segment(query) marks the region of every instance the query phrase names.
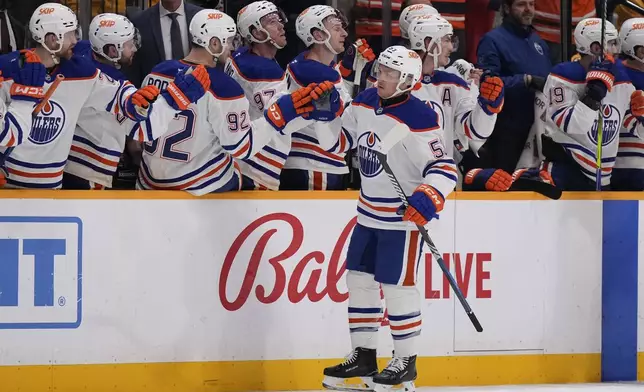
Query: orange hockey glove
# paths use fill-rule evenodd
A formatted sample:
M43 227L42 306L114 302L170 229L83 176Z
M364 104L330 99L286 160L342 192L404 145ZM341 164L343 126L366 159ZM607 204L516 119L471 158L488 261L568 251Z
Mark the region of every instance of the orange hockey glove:
M274 129L283 134L283 130L286 126L288 122L299 116L308 117L308 115L314 109L311 103L313 99L311 95L313 90L318 84L312 83L307 86L300 88L291 94L282 96L268 108L264 112L265 119L272 125Z
M127 98L125 112L130 119L137 121L143 121L147 119L149 114L150 104L154 102L160 93L159 89L153 85L149 85L141 88Z
M463 184L463 190L472 191L506 191L511 187L513 179L510 174L501 169L485 169L477 168L469 171L466 175Z
M504 102L504 84L500 77L483 75L480 82L480 89L479 102L484 111L489 115L496 114L502 110Z
M22 100L34 102L40 101L44 96L44 91L43 87L45 80L46 70L39 57L35 52L28 50L21 50L20 53L23 62L13 76L14 82L10 89L11 98L15 100Z
M636 90L631 94L630 101L630 109L632 114L639 119L644 117L644 91L640 90Z
M410 221L418 225L423 226L433 219L438 218L438 214L443 208L445 203L443 195L438 190L431 186L426 184L421 184L408 199L409 204L406 209L403 220Z
M203 65L199 65L191 72L188 70L175 76L175 78L161 94L169 105L178 110L186 110L190 104L195 102L203 96L210 87L210 78L208 72Z

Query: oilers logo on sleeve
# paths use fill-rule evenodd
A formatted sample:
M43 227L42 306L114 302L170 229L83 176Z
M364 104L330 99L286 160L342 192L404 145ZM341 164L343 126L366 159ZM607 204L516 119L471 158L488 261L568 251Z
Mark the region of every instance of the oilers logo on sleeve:
M361 134L358 139L358 144L360 171L362 175L368 178L372 178L375 177L381 173L383 169L374 152L373 148L376 144L381 142L380 138L373 132L369 131Z
M602 111L603 122L602 127L603 131L602 142L602 146L608 146L613 142L619 133L623 119L619 109L615 105L609 104L603 104ZM598 120L595 119L590 132L588 133L588 137L593 144L597 145L599 141L598 138Z
M61 105L50 99L32 121L32 127L28 137L31 142L35 144L42 145L50 143L58 137L64 128L66 119L66 114Z

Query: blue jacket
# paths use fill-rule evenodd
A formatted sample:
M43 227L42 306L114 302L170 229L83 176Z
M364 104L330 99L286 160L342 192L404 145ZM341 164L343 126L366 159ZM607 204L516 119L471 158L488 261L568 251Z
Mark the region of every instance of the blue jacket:
M525 87L524 78L525 74L547 77L551 68L549 50L547 45L532 28L526 29L506 18L502 25L485 34L480 41L477 49L478 67L485 70L489 70L501 77L505 86L505 101L503 110L498 116L494 132L490 142L495 143L494 139L501 139L512 145L512 149L522 149L534 119L534 92Z

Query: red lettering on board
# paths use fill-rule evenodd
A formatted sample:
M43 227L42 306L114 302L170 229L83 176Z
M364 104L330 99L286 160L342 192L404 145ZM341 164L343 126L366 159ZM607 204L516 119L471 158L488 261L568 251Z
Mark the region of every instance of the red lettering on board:
M459 253L446 253L442 255L446 266L452 273L458 286L465 297L468 297L470 287L474 282L475 292L475 298L482 299L490 299L492 296L492 291L484 288L484 281L490 281L490 271L484 269L484 263L493 261L491 253L467 253L463 254ZM425 254L425 299L443 299L450 298L451 287L448 280L430 254ZM440 288L435 288L433 277L436 272L442 276ZM475 264L474 269L474 276L472 277L473 264ZM452 269L452 259L454 265Z
M231 246L225 258L220 275L219 288L220 301L225 309L231 311L239 310L247 301L254 287L257 300L265 304L275 303L286 291L289 302L298 303L307 298L312 302L317 302L327 296L337 304L348 300L348 293L339 291L338 284L344 273L346 264L340 257L351 232L358 218L353 218L345 227L339 237L327 262L324 253L320 251L313 251L307 254L298 262L289 278L281 263L290 258L300 250L304 237L304 227L298 218L291 214L285 213L273 213L261 217L252 222L240 233ZM277 255L268 259L268 263L272 268L274 276L274 284L270 292L263 284L255 285L255 279L268 244L272 237L277 233L278 229L270 229L261 235L254 248L248 261L242 284L236 297L230 300L226 293L231 269L239 251L246 242L250 235L267 223L280 221L288 224L292 232L292 238L286 249ZM325 264L327 269L326 274L326 283L318 293L317 289ZM304 276L304 271L311 262L321 266L312 271L310 276ZM299 289L302 281L306 282L303 289Z

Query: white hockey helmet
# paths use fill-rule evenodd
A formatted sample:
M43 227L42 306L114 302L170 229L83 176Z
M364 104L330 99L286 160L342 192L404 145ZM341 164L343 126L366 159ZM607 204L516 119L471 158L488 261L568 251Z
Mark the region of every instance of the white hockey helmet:
M138 31L131 21L124 16L111 13L102 13L93 18L89 26L89 39L92 49L95 53L112 62L117 63L121 58L125 42L132 40L136 49L140 48L140 36ZM114 45L118 54L116 58L111 58L106 54L104 49L106 45Z
M206 49L206 51L216 59L223 53L225 47L233 42L234 38L237 34L235 22L231 17L224 13L213 9L204 9L195 14L190 24L189 29L193 43ZM210 42L212 38L218 38L222 45L222 52L218 53L213 53L210 49Z
M409 39L408 31L412 20L419 16L428 15L439 15L438 11L430 5L424 4L414 4L416 5L411 5L404 8L400 15L399 20L399 26L401 33L402 38Z
M424 15L413 19L408 31L410 42L410 49L424 52L433 57L434 63L434 68L438 68L438 59L442 52L442 47L441 42L444 37L449 36L454 46L455 51L459 43L453 33L453 27L449 21L439 15ZM432 52L428 51L436 43L436 49ZM430 41L426 46L425 42L428 37Z
M422 61L419 56L415 51L408 49L403 46L391 46L383 51L379 56L373 68L374 75L377 79L381 71L381 65L399 72L395 93L390 98L397 96L413 89L421 79L422 75ZM402 88L400 86L407 86Z
M593 54L591 51L591 45L594 43L602 44L601 30L602 24L602 19L598 18L587 18L580 21L576 27L574 33L574 39L577 52L588 55ZM605 37L606 46L604 50L612 54L615 54L619 52L619 39L618 32L612 23L606 20L605 31Z
M635 51L636 47L640 46L644 46L644 18L632 18L627 20L622 24L619 35L622 53L623 53L643 63L644 59L637 58Z
M261 1L256 1L243 8L238 12L237 19L237 26L242 37L250 42L259 43L269 42L277 48L281 49L284 47L279 45L272 39L270 35L263 27L260 20L265 16L275 13L281 20L284 25L288 21L286 16L276 5L269 1L263 0ZM251 26L266 34L267 38L261 41L254 37L251 32Z
M32 15L29 23L29 27L32 38L41 45L54 56L62 47L65 34L72 31L76 32L76 39L81 40L81 31L79 26L77 17L71 9L61 4L55 3L46 3L39 6ZM53 50L45 45L45 37L49 34L53 34L56 38L56 42L58 46L58 50Z
M345 29L348 23L346 18L341 11L326 5L315 5L310 7L309 7L299 14L296 20L296 32L298 36L305 44L308 47L314 44L324 44L329 50L335 54L341 53L333 49L330 43L331 34L324 26L324 20L329 17L334 17L339 19ZM326 40L322 41L317 41L312 33L313 29L318 29L324 32L327 36Z

